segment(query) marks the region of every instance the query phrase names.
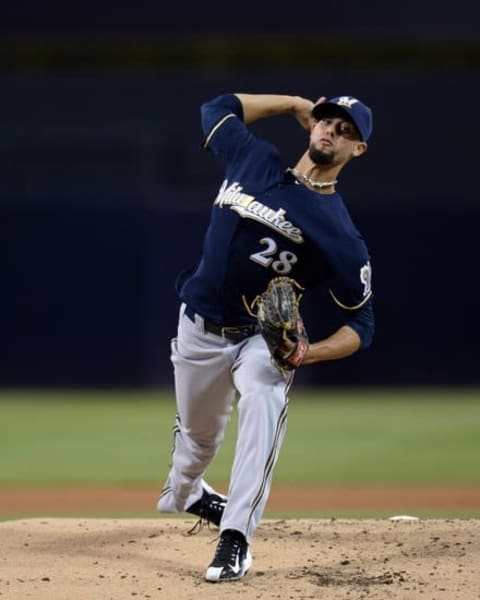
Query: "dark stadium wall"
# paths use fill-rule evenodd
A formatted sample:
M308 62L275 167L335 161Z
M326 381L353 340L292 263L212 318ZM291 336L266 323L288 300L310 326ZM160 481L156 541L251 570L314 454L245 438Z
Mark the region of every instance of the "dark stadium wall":
M209 76L189 74L157 77L1 76L0 154L4 171L0 183L0 229L2 294L0 300L2 324L0 374L1 386L112 386L141 387L172 384L168 342L174 334L178 305L174 289L176 273L196 259L210 207L222 174L217 164L200 146L201 135L198 117L199 103L214 94L234 90L298 93L305 95L355 93L374 108L375 128L367 155L347 167L339 185L354 218L368 242L374 263L376 338L371 350L341 362L307 367L298 371L298 383L356 385L479 384L478 355L478 226L480 215L476 182L479 121L475 117L479 82L474 72L446 71L442 73L374 72L355 74L320 72L314 82L310 73L295 72L286 79L280 73ZM257 124L257 133L271 138L284 152L287 162L293 161L305 145L305 135L290 118ZM325 334L322 316L332 309L322 291L303 301L311 336Z
M346 360L301 368L296 375L299 385L479 385L478 264L478 170L480 45L478 35L480 5L477 0L461 0L454 5L431 0L405 0L401 3L353 2L315 4L301 0L288 12L269 0L255 4L255 15L244 8L227 17L224 1L167 3L138 0L134 6L106 0L91 4L74 0L67 3L22 1L3 3L0 24L0 279L0 387L149 387L173 384L169 339L175 334L178 305L174 284L178 271L196 261L212 202L222 175L217 163L200 146L199 104L211 96L229 91L299 94L315 99L321 95L355 94L374 108L374 130L367 155L346 167L338 187L371 251L374 268L376 335L372 348ZM255 131L277 144L290 165L305 148L306 137L292 118L284 117L255 124ZM336 317L324 289L303 298L305 319L312 339L327 334L326 316Z

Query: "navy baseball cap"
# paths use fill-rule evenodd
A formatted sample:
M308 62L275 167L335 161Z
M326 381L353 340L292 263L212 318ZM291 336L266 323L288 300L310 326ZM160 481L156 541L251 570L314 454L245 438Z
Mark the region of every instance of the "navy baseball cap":
M318 104L314 106L312 114L315 119L319 120L328 115L334 114L339 112L347 117L356 127L360 134L362 141L367 141L372 132L372 113L371 109L355 97L349 96L338 96Z

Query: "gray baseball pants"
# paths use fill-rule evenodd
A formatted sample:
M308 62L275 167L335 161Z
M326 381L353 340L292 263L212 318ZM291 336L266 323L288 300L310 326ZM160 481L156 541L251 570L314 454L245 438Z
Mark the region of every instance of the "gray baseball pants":
M269 350L259 333L236 344L220 336L204 332L203 318L195 314L195 324L184 314L185 306L181 305L177 336L171 342L171 359L174 366L177 418L171 468L158 504L159 512L182 512L202 496L204 473L217 452L224 438L225 429L230 419L235 400L238 399L238 429L234 460L230 478L227 503L220 526L220 530L235 529L242 532L250 541L264 511L269 495L273 471L285 435L288 401L287 395L294 374L283 375L271 362Z

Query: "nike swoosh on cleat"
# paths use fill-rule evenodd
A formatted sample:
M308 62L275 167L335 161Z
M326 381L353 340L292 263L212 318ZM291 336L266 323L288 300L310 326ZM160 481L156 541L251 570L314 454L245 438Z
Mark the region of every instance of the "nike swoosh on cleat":
M240 570L239 557L237 554L235 563L234 565L230 564L228 564L228 566L232 571L235 575L239 574Z

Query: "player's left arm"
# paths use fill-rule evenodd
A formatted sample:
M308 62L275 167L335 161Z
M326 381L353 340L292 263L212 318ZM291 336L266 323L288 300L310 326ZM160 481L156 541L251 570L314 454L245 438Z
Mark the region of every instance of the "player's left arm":
M356 332L349 326L343 326L326 339L310 344L308 351L304 359L302 364L307 364L344 358L353 354L359 350L361 343L360 338Z
M341 327L327 338L311 344L308 352L303 362L307 364L321 361L332 360L347 357L371 345L374 333L374 315L372 299L372 268L367 248L360 235L353 228L349 244L345 243L330 247L330 257L335 271L335 275L330 282L329 293L336 306L340 309L343 317Z
M367 348L371 344L374 333L374 317L372 301L370 300L352 314L345 325L341 326L337 331L330 336L322 340L310 344L309 349L302 363L307 364L323 361L339 359L347 357L362 349Z

